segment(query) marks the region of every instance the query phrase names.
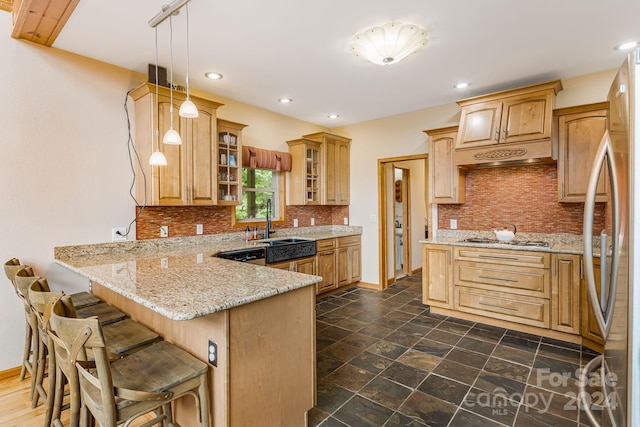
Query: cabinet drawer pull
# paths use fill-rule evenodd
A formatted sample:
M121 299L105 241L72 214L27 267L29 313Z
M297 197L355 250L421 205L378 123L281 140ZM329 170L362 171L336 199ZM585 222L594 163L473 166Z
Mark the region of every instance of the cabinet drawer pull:
M486 276L478 276L479 278L486 279L501 281L516 283L518 283L518 280L503 278L494 277Z
M505 260L515 260L517 261L521 259L517 257L500 256L496 255L492 255L478 254L477 256L480 258L484 258Z
M516 308L509 307L503 306L496 304L492 304L481 302L479 302L479 305L483 305L485 306L497 308L510 310L513 311L518 311L518 309Z

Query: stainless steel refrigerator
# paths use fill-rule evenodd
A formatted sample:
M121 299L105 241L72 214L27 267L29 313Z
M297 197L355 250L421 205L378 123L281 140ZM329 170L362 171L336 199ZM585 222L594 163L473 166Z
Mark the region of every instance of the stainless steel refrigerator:
M617 73L608 95L609 107L609 124L598 150L589 181L584 216L584 254L585 274L590 305L604 341L604 354L593 359L582 372L580 380L582 404L593 426L640 426L640 390L638 374L640 367L639 341L640 329L640 227L635 227L635 215L640 216L640 209L636 209L636 200L640 200L640 147L635 146L640 140L640 119L636 110L640 100L638 84L640 80L640 48L629 54ZM605 230L593 230L593 216L595 204L595 193L600 174L605 174L609 189ZM596 285L593 255L600 258L599 290Z

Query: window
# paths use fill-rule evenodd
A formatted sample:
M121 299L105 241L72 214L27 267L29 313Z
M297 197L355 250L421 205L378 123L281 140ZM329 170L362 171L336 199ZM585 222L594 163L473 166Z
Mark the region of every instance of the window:
M272 220L276 221L280 220L284 221L284 186L284 173L265 169L245 168L242 169L242 195L241 204L235 207L235 221L239 222L243 225L250 223L258 223L266 221L266 214L267 200L271 199L272 212L271 214Z

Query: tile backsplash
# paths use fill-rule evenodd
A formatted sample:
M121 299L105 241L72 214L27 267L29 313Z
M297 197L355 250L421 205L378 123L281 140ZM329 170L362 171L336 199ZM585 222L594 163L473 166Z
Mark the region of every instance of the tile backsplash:
M169 226L169 237L180 237L196 235L196 224L203 224L203 235L243 231L244 227L239 226L233 227L231 221L231 207L225 206L148 206L142 209L137 206L136 211L139 215L137 223L136 234L137 240L160 238L160 226ZM298 227L307 227L311 225L311 218L314 218L315 226L334 225L344 225L344 218L349 218L349 206L286 206L286 223L282 224L273 223L274 229L285 228L294 228L294 219L298 219Z
M583 221L583 203L559 203L557 190L558 186L556 165L541 165L479 168L466 170L466 203L459 205L438 205L438 229L450 229L450 219L456 219L459 230L491 230L506 223L515 224L519 231L535 233L560 233L581 234ZM598 233L605 227L605 203L597 203L593 229Z

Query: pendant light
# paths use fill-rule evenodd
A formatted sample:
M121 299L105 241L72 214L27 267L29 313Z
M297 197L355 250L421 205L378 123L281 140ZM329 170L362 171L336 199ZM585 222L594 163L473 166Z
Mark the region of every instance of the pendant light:
M151 126L155 134L154 138L152 133L152 146L155 139L156 150L152 154L149 160L149 164L153 166L167 166L167 160L163 153L159 149L159 132L157 127L158 126L154 127L153 120L153 114ZM155 49L156 58L155 71L156 111L156 117L158 117L159 108L158 105L158 47L157 30L157 26L155 29L155 43L156 51Z
M173 39L172 20L172 16L169 17L170 25L170 111L170 128L165 134L163 138L163 143L171 145L178 145L182 144L182 141L180 135L173 127L173 60Z
M189 53L189 10L188 3L185 6L186 11L187 43L187 63L186 86L187 91L186 96L186 100L182 104L179 111L179 116L187 118L197 118L199 114L197 108L194 103L190 99L190 89L189 76L190 72L189 67L190 60Z

